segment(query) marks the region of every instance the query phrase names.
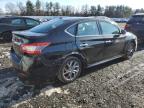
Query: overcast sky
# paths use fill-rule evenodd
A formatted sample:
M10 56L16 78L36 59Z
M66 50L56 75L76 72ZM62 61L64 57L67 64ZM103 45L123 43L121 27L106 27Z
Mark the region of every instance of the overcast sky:
M85 4L92 5L96 5L100 4L101 6L114 5L125 5L129 6L134 9L140 8L144 8L144 1L142 0L39 0L42 2L50 2L48 1L58 2L63 5L72 5L76 7L80 7L80 6ZM0 0L0 9L1 7L4 11L5 5L6 3L11 2L17 4L18 2L22 2L24 3L28 0ZM37 1L35 0L30 0L35 3Z

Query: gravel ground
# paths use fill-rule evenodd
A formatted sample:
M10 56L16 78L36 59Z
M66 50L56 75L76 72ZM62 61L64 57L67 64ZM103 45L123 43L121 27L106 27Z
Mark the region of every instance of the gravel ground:
M72 83L65 85L62 84L57 81L52 83L47 84L43 84L39 87L31 86L24 85L17 77L16 72L11 68L11 64L9 60L9 51L11 45L6 43L7 44L0 44L0 108L8 108L6 107L15 108L53 108L57 107L60 108L144 108L144 61L143 63L144 55L144 48L140 47L138 52L135 53L134 57L130 60L122 61L124 60L119 59L88 69L78 79Z

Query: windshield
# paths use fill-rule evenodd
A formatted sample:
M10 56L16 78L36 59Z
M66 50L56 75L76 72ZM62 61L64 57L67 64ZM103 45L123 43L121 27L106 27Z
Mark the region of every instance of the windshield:
M50 31L51 30L56 28L64 23L64 20L60 19L54 19L52 20L51 20L47 22L41 24L29 30L32 32L41 33L46 33Z

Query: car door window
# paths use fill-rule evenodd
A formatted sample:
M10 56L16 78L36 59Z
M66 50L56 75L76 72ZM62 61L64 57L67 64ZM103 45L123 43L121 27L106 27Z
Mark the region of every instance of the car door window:
M12 25L24 25L25 24L23 19L13 19L11 22Z
M26 24L29 26L34 26L39 25L39 22L31 19L26 19Z
M97 26L96 21L89 21L91 22L86 22L78 24L77 32L77 36L88 36L95 35L99 35L98 27Z
M120 31L119 28L112 24L108 22L102 21L100 21L100 25L101 25L102 32L104 35L107 34L119 34Z

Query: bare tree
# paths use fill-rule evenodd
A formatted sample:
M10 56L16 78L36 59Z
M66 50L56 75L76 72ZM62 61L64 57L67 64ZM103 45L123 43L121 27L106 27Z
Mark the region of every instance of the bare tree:
M89 8L87 4L85 5L83 5L81 11L84 16L88 16L89 12Z
M69 5L70 6L63 6L61 10L62 15L65 16L73 16L75 11L74 7Z
M15 15L19 14L18 13L17 6L15 4L11 3L7 3L5 6L5 8L8 14Z
M22 4L24 3L20 2L17 4L18 9L20 13L20 15L26 15L26 7Z
M50 16L51 15L53 15L53 3L51 2L47 3L46 4L46 14Z
M36 15L41 15L41 4L40 0L37 0L35 5L35 9Z
M96 6L91 6L90 10L90 14L93 16L96 16L97 14L97 10Z
M61 8L59 3L57 1L54 5L55 9L54 7L55 11L55 15L57 15L55 16L60 15L60 8Z
M36 1L35 5L34 2L31 0L26 0L28 1L24 4L21 2L17 3L17 5L10 2L5 5L6 14L17 15L35 15L39 16L41 15L58 16L62 15L65 16L99 16L104 15L110 17L129 17L133 12L134 14L134 10L127 6L110 6L102 7L99 5L95 6L95 5L92 6L84 5L80 8L78 7L74 8L73 6L69 5L63 5L63 6L58 2L55 3L51 1L52 2L45 2L41 0L36 0ZM144 9L139 9L135 10L135 13L140 12L144 12ZM1 8L0 11L0 15L3 14L3 10Z
M35 13L35 12L33 3L29 0L26 2L26 11L27 15L31 16L36 14Z

